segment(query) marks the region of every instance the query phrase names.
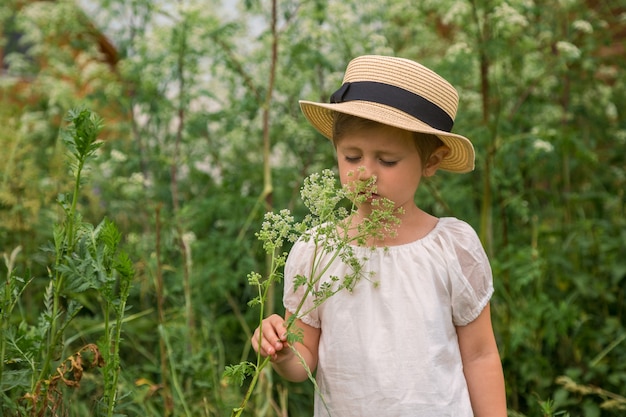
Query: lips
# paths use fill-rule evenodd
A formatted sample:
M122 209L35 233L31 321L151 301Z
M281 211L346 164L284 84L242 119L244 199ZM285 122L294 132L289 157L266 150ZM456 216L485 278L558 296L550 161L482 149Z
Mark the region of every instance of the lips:
M363 192L359 193L359 196L363 196L367 198L367 199L380 198L380 195L376 193L372 193Z

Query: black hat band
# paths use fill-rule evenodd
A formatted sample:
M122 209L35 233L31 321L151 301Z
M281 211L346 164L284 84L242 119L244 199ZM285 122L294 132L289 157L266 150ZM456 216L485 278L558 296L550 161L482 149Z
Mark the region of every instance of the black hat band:
M339 103L357 100L367 101L381 104L393 107L406 113L436 129L448 132L452 130L454 121L445 111L435 104L423 97L419 95L399 87L389 84L367 81L361 81L357 82L346 82L336 92L331 95L330 103Z

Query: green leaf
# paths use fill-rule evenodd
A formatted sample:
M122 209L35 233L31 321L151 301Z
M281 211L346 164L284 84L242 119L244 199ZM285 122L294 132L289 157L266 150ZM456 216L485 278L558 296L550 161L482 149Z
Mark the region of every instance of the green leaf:
M226 366L223 376L227 378L241 386L247 377L253 374L256 369L256 367L253 363L249 362L242 362L235 365L230 365Z

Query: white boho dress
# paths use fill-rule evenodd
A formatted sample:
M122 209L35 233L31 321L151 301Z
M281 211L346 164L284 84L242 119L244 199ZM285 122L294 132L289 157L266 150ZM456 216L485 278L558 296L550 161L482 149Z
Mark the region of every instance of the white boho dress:
M329 298L301 320L307 324L321 329L316 377L322 395L315 398L315 417L382 417L468 417L473 416L461 360L455 327L466 325L476 319L489 301L493 292L491 269L485 252L474 230L466 223L454 218L441 218L434 229L426 236L411 243L383 248L354 247L356 255L365 261L365 271L375 271L375 276L358 281L352 292L343 289ZM299 286L294 292L294 277L309 274L314 251L313 242L297 241L291 251L285 267L284 306L294 314L304 293L305 286ZM342 277L351 272L347 265L337 259L330 267L321 281L328 281L332 277ZM308 297L301 312L314 306L312 297Z

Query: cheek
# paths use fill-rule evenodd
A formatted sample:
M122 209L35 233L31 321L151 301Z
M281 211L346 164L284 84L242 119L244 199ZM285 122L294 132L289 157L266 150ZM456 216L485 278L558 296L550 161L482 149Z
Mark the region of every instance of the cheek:
M358 179L354 172L354 167L343 167L343 170L340 165L339 175L340 185L350 192L354 192L357 182L358 184Z
M343 186L344 185L354 180L354 176L353 174L349 174L350 171L354 171L354 169L346 164L341 162L338 162L338 169L340 182Z
M340 170L339 173L339 179L342 186L346 186L354 181L354 175L348 175L348 171L346 170L347 171Z

